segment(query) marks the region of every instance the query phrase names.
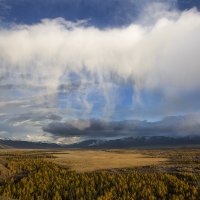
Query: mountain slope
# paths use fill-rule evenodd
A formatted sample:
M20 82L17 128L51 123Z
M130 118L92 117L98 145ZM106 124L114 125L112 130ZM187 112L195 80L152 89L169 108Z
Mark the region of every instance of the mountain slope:
M153 148L160 147L166 147L185 146L200 145L200 136L191 136L175 138L171 137L159 136L154 136L150 137L141 137L131 138L133 137L118 139L105 141L101 140L89 140L74 144L70 145L68 145L68 147L73 148L106 148L111 149L116 148L139 148L137 147L144 148L149 147Z
M126 148L144 148L149 147L153 148L164 147L188 146L199 145L200 147L200 136L196 136L176 137L154 136L146 137L148 136L145 136L141 137L128 137L119 139L107 140L86 140L81 142L68 145L66 144L45 143L35 142L22 141L6 140L0 140L0 148L5 148L5 149L9 148L28 149L45 149L66 148L89 148L93 149L98 148L96 149L103 148L109 149Z

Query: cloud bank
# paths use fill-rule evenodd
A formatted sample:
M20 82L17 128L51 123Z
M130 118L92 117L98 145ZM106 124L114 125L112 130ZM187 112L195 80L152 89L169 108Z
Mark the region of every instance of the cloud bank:
M194 114L193 115L181 116L169 116L160 121L152 122L136 120L116 121L110 122L99 120L82 120L70 121L63 123L57 122L53 122L42 128L46 132L51 133L55 136L66 137L74 137L94 139L99 138L97 139L107 138L105 139L114 138L128 137L147 136L168 136L172 137L181 136L192 135L192 136L196 135L200 135L199 129L200 127L200 115Z
M51 122L62 123L70 119L102 118L106 120L112 120L116 115L116 119L157 117L169 115L185 114L199 110L200 94L200 69L199 65L200 61L200 14L198 10L192 9L183 12L172 9L163 4L153 4L147 8L147 13L136 22L124 27L101 29L90 25L84 20L75 22L67 21L63 18L45 19L39 23L30 25L16 24L0 27L0 89L1 93L0 100L0 118L7 123L7 130L13 130L17 126L20 132L20 126L25 125L38 128L38 134L42 134L42 128ZM46 116L42 122L41 118L48 111L57 114L52 118ZM147 20L148 13L153 13L151 19ZM13 113L19 116L13 120ZM4 133L6 128L2 125ZM29 121L25 120L30 115ZM124 89L128 92L123 93Z

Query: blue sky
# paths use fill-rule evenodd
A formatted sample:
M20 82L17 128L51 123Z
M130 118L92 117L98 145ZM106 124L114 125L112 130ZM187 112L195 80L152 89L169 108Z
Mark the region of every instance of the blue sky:
M103 28L107 27L111 27L122 26L127 25L138 19L139 14L140 14L142 9L150 2L158 2L169 3L171 8L176 8L182 10L189 9L195 6L195 7L200 8L200 2L197 0L150 0L110 0L103 2L100 0L37 0L33 1L27 0L1 0L1 14L3 21L8 22L12 22L30 24L37 23L41 21L41 19L47 18L54 19L52 18L62 17L67 20L73 21L76 20L81 20L85 19L89 20L90 24Z
M200 71L199 63L200 41L199 37L200 31L200 2L193 0L111 0L106 1L94 0L0 0L0 121L0 137L32 140L73 142L82 138L78 137L59 137L43 131L44 127L53 122L66 123L71 123L75 126L85 127L86 122L94 119L108 121L141 120L154 121L161 120L167 116L189 115L194 113L198 114L200 110L200 83L199 79Z

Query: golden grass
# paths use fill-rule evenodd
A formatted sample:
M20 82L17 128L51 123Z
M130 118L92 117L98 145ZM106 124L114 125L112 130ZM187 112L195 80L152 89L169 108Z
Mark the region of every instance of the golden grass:
M68 150L64 151L61 151L54 154L53 154L56 158L52 160L57 163L63 165L79 172L85 172L98 170L103 169L127 168L143 166L151 165L155 165L167 160L166 158L153 158L143 154L137 153L133 151L123 150L112 151L94 150Z

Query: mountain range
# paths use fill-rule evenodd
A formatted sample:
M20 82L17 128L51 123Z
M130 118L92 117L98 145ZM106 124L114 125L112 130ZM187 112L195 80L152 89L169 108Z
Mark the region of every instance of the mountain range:
M177 137L155 136L144 136L140 137L134 137L136 138L131 137L118 139L108 140L86 140L81 142L68 145L66 144L45 143L39 142L18 141L10 140L0 140L0 148L8 148L29 149L59 149L57 148L66 149L74 149L78 148L95 149L112 149L125 148L123 149L130 148L158 148L173 147L182 146L180 147L189 146L200 146L200 136L193 136Z

